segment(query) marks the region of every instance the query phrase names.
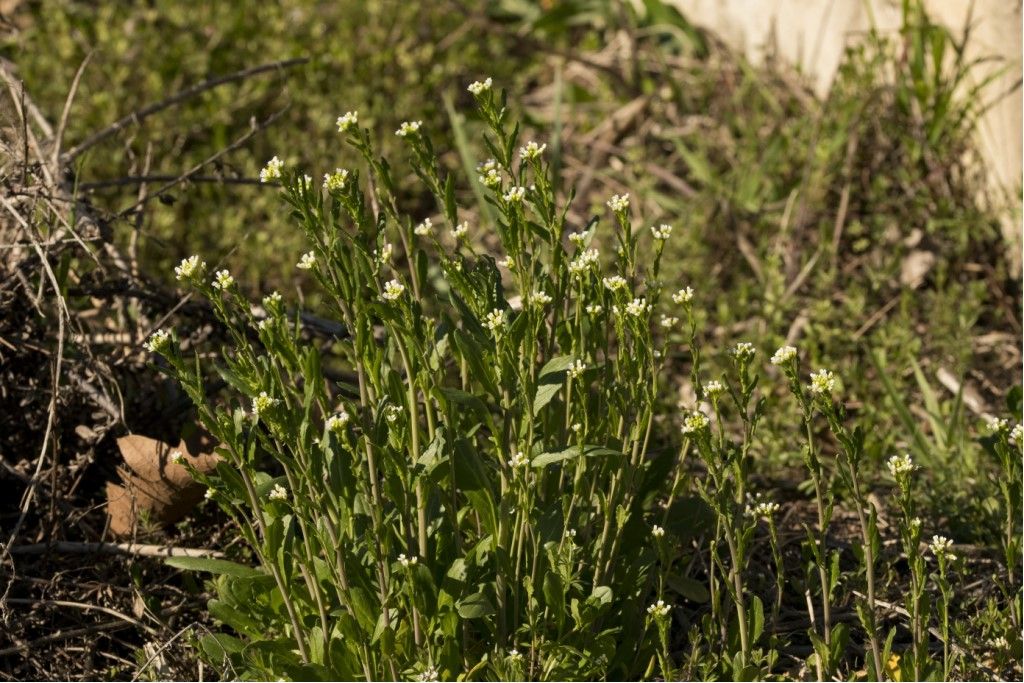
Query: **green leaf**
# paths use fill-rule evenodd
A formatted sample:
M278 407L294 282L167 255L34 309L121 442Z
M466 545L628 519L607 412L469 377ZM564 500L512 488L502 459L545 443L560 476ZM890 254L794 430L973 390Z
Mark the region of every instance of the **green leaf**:
M561 381L556 382L542 383L538 386L533 405L533 415L537 416L544 407L555 397L562 385Z
M673 574L669 574L666 578L668 585L683 597L694 602L701 603L706 603L710 598L708 591L704 584L692 578Z
M621 452L610 449L600 446L599 445L583 445L582 450L577 446L571 446L561 451L555 452L548 452L540 454L534 457L531 463L533 467L542 467L573 458L581 456L587 457L610 456L623 456Z
M258 569L226 560L210 558L190 557L170 557L165 560L165 564L176 568L194 571L201 571L244 578L258 577L264 574Z
M237 638L224 633L214 633L202 636L199 639L200 646L210 661L217 663L223 663L229 660L231 654L241 652L244 647L244 643Z
M465 619L470 619L481 618L495 614L495 609L485 594L478 592L466 597L458 603L457 610L460 616Z

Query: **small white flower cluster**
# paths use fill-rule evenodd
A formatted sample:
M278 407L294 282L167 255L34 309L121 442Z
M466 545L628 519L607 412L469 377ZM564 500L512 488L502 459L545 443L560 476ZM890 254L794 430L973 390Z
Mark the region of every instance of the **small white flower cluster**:
M182 260L178 266L174 268L176 279L180 281L190 279L200 274L206 267L206 262L201 262L198 255L193 255Z
M483 81L475 81L467 87L467 91L476 96L478 96L485 92L490 90L492 86L492 78L488 77Z
M153 333L143 344L144 348L152 353L160 353L170 346L172 337L167 331L160 329Z
M891 474L895 478L899 478L905 475L912 473L916 468L912 461L911 456L907 453L900 455L894 455L889 458L887 462L887 466Z
M385 417L388 423L393 423L398 420L401 415L403 411L402 407L398 405L390 405L385 408Z
M519 152L522 159L527 160L537 159L546 149L546 144L539 144L534 141L528 141L526 145L520 148Z
M635 298L625 306L625 313L630 316L636 317L640 317L647 313L651 308L649 304L647 304L646 299L641 297L642 298Z
M778 503L771 501L761 501L752 506L748 505L745 511L748 516L769 519L781 508Z
M399 563L404 567L415 566L418 562L417 556L408 557L404 554L399 554L397 559Z
M426 218L413 229L414 234L418 236L426 236L431 234L433 230L433 225L430 217Z
M1024 426L1017 424L1012 429L1009 436L1009 442L1018 448L1021 448L1022 444L1024 444Z
M264 168L260 171L259 178L261 183L265 183L275 181L281 179L284 165L282 161L275 155L273 158L268 161Z
M610 291L615 292L623 290L627 287L627 281L621 276L616 275L603 278L603 286Z
M676 326L679 321L678 317L674 317L666 315L662 315L660 321L660 326L666 329L670 329Z
M732 355L739 360L743 361L747 361L753 358L756 353L755 347L750 342L740 342L735 345L731 351Z
M588 304L585 309L589 316L595 316L600 315L603 311L603 307L599 304Z
M831 371L825 369L821 369L810 375L810 380L809 389L812 394L825 395L830 395L834 390L836 382L836 375Z
M625 194L621 195L613 195L606 205L615 212L623 212L627 210L629 206L629 194Z
M525 467L529 461L525 455L520 451L515 451L507 462L508 466L514 469Z
M484 323L485 327L493 333L497 333L505 326L505 312L496 308L489 312L486 317Z
M394 133L399 137L405 138L411 135L414 135L418 133L422 125L422 121L404 121Z
M345 187L349 174L348 170L340 168L336 168L334 172L325 174L324 177L323 188L330 192L340 191Z
M457 240L461 240L467 237L469 228L468 222L463 222L456 225L452 232L453 237Z
M358 111L349 111L336 119L337 130L341 133L345 133L349 131L358 124Z
M345 410L341 410L340 412L329 417L326 421L326 426L328 430L336 434L343 432L345 427L350 421L350 416Z
M439 672L432 666L416 676L416 681L423 683L431 683L439 680Z
M651 535L656 538L660 538L664 536L665 530L661 526L657 525L653 525L651 531Z
M478 165L477 169L480 174L478 178L479 182L488 188L492 190L501 185L502 179L500 173L502 167L498 162L493 159L489 160Z
M594 249L590 249L579 253L568 265L570 274L579 277L598 264L600 255L598 251Z
M770 360L771 365L781 366L788 363L797 357L797 350L795 347L787 345L779 348L773 355Z
M172 463L178 464L182 461L184 457L183 453L179 450L175 450L170 453L169 458Z
M578 359L569 365L567 369L569 377L573 379L577 379L582 376L586 369L586 364L581 360Z
M695 411L685 417L681 430L682 433L688 435L697 433L705 429L709 426L710 422L707 416L703 412Z
M542 290L537 290L530 295L529 300L530 304L540 307L544 307L552 302L552 297Z
M954 542L948 538L940 535L934 535L929 546L932 553L937 557L944 557L950 561L955 561L958 557L950 551Z
M283 299L279 292L275 291L270 294L265 296L262 301L263 307L269 311L270 309L277 308L281 304Z
M673 226L666 224L662 224L659 226L652 226L651 231L654 239L658 241L664 241L668 240L673 230Z
M517 662L523 660L523 655L516 650L517 649L513 649L509 651L507 656L509 660Z
M287 489L280 484L276 484L267 495L270 500L282 501L287 500L288 496Z
M694 295L694 291L691 286L681 289L672 295L673 302L677 304L683 305L691 303Z
M657 619L662 619L667 618L671 611L671 607L665 603L661 598L657 602L651 605L647 609L647 613Z
M583 248L585 244L587 236L585 232L579 232L577 233L570 233L568 236L569 241L578 248Z
M394 248L392 244L388 242L385 242L377 253L376 258L377 262L381 264L389 264L392 257Z
M223 291L227 291L234 283L234 279L226 269L222 269L216 273L212 284L214 288Z
M302 270L311 270L315 268L316 264L316 259L313 251L309 251L303 255L297 265L298 268Z
M717 380L709 380L704 387L705 393L710 397L714 398L721 394L725 389L723 383Z
M503 196L503 198L506 202L513 203L521 203L525 198L526 192L526 188L519 186L510 188Z
M279 400L269 396L266 391L261 391L259 395L253 398L252 403L252 412L254 416L258 417L263 413L279 403Z
M387 301L393 302L399 299L405 291L405 286L396 279L392 279L385 284L382 298Z
M515 261L511 257L507 257L497 262L497 266L498 265L507 269L510 271L515 271Z

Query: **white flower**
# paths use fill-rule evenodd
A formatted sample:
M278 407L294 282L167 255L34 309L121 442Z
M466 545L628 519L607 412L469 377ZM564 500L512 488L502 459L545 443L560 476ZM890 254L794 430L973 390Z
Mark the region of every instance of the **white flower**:
M627 286L627 281L621 276L617 275L603 278L603 283L606 288L611 291L614 292L625 289Z
M399 555L397 559L400 564L404 567L415 566L418 562L418 558L415 556L407 557L404 553Z
M422 124L422 121L404 121L395 132L396 135L403 138L418 133Z
M385 264L390 263L393 253L393 246L391 243L385 242L381 247L376 256L377 261L381 264Z
M206 267L206 263L200 261L198 255L193 255L182 260L179 265L175 267L174 271L177 280L182 280L191 279L195 276L198 276Z
M483 81L475 81L467 87L468 92L469 92L475 96L479 96L486 91L490 90L492 86L492 78L488 77Z
M944 557L950 561L954 561L958 558L951 551L953 543L950 539L940 535L934 535L931 543L929 547L932 553L937 557Z
M532 293L529 298L529 302L540 307L546 306L548 304L553 300L551 296L541 290L539 290Z
M282 177L283 163L277 156L274 156L259 173L260 183L265 183L278 180Z
M828 370L823 369L811 374L810 379L809 390L814 394L825 395L829 395L833 392L836 382L836 377L834 373Z
M384 292L383 290L382 298L387 301L393 302L401 297L405 290L405 286L396 279L392 279L384 285Z
M668 224L662 224L659 226L652 226L651 229L652 234L655 240L664 241L668 239L672 233L673 227Z
M328 430L337 434L342 432L350 420L350 415L345 410L341 410L340 412L329 417L326 422L326 426Z
M276 484L268 494L268 498L271 500L287 500L288 495L287 490L280 484Z
M657 525L653 525L651 531L651 535L656 538L660 538L664 536L665 531L662 527Z
M687 288L681 289L672 295L672 300L677 304L688 304L692 301L694 294L694 290L690 287L685 287Z
M466 237L468 233L469 226L467 222L462 222L455 226L452 232L453 237L457 240L460 240Z
M413 233L419 236L424 236L428 235L432 233L433 227L432 222L430 218L426 218L423 222L414 227Z
M501 260L496 264L507 269L510 271L515 271L515 262L511 257L507 257Z
M525 146L521 147L519 151L521 158L525 160L534 159L540 156L546 150L546 144L539 145L534 141L528 141Z
M304 254L303 255L297 265L298 268L304 270L310 270L315 268L316 264L315 252L311 251Z
M403 407L396 405L388 405L385 410L385 416L386 420L390 423L394 423L401 415L403 411Z
M599 304L588 304L585 309L588 315L595 316L600 315L603 311L603 307Z
M349 111L336 119L337 130L341 133L346 133L358 124L358 111Z
M707 428L710 422L707 416L703 413L699 411L695 411L686 416L681 429L682 433L688 435L697 433Z
M635 298L625 306L625 314L636 317L642 317L650 308L646 302L645 298Z
M570 233L568 236L569 241L578 248L582 248L584 246L586 239L586 233L582 232L577 233Z
M574 433L578 433L582 430L583 426L582 423L576 422L572 424L571 428Z
M756 351L754 346L748 342L738 342L731 351L733 356L740 360L749 360L755 355Z
M423 672L417 675L416 680L420 682L435 682L439 680L439 673L432 665Z
M282 297L279 292L275 291L270 294L265 296L262 301L264 308L269 310L280 305L282 301Z
M207 488L204 493L204 497L206 500L210 500L214 498L215 494L214 490L211 488Z
M520 186L510 188L510 190L503 195L503 199L507 202L513 202L518 203L523 201L525 197L526 189Z
M619 212L627 210L629 206L629 194L624 194L622 195L613 195L606 205L615 212Z
M147 341L143 343L144 348L153 353L160 353L169 347L171 340L171 336L167 331L160 329L155 332L149 337Z
M491 159L478 165L477 169L480 174L478 178L480 183L489 188L494 189L501 185L502 179L500 174L501 166L497 161Z
M228 270L224 269L217 272L212 283L213 287L219 290L226 291L234 284L234 279L230 274Z
M569 267L570 273L576 276L580 276L586 272L597 264L600 256L598 251L594 249L590 249L579 253L574 260L570 262Z
M671 607L665 603L661 598L657 602L651 605L647 609L647 613L657 619L662 619L667 617L671 611Z
M768 501L762 501L753 506L753 508L747 506L746 511L749 516L769 519L780 509L779 503Z
M521 660L523 658L522 654L515 649L511 649L507 655L510 660L517 661Z
M662 315L660 321L660 326L666 329L670 329L674 327L678 324L679 320L677 317L673 317L665 315Z
M1009 442L1019 448L1024 444L1024 426L1017 424L1012 429L1009 436Z
M307 174L304 174L300 179L300 185L303 189L308 190L312 185L313 178Z
M909 454L894 455L889 458L887 462L887 466L891 474L894 478L898 478L904 475L912 473L916 468Z
M515 451L507 462L509 466L514 469L524 467L528 464L528 460L524 454L520 451Z
M486 317L484 323L485 327L497 335L504 326L505 322L505 312L496 308L489 312Z
M711 380L704 385L705 393L709 396L714 397L720 394L725 390L725 386L719 380Z
M569 376L573 379L577 379L582 376L586 369L586 364L581 360L577 359L568 366L567 371Z
M1008 420L1002 418L992 417L987 420L987 427L989 431L995 434L1000 434L1007 433L1010 429Z
M796 348L792 346L782 346L773 355L770 360L771 364L778 366L785 364L796 358L798 352Z
M179 450L175 450L170 453L169 458L171 462L177 464L181 462L184 457L183 453Z
M271 397L265 391L261 391L259 395L253 398L252 403L252 412L254 416L258 417L264 412L279 403L279 400Z
M329 191L339 191L344 188L349 175L349 171L341 168L336 168L333 173L329 173L324 175L323 187Z

